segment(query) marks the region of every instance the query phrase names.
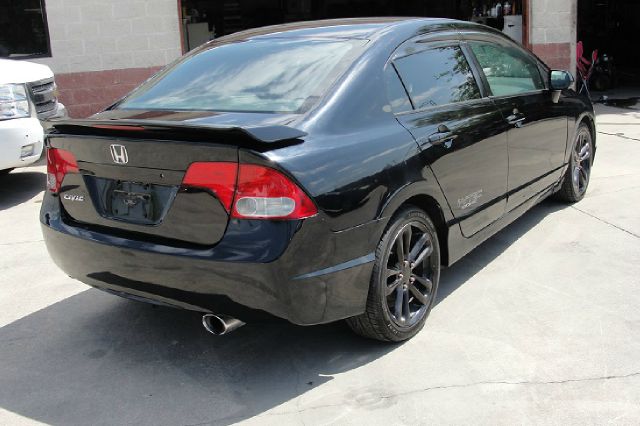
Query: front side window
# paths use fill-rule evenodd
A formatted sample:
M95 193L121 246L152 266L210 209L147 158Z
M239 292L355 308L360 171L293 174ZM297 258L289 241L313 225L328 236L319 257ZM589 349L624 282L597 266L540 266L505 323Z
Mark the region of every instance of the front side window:
M46 56L50 55L48 31L46 25L46 16L44 0L10 0L0 2L0 57L23 58Z
M480 93L468 63L461 49L457 46L448 46L435 48L410 55L396 60L395 65L416 109L466 101L481 98Z
M498 45L485 42L470 42L469 44L481 67L486 77L491 90L494 96L502 96L515 95L544 89L544 84L537 66L533 61L515 47Z
M115 106L119 109L171 110L178 111L222 111L288 113L303 112L316 103L329 87L347 68L367 42L363 40L259 39L213 46L186 57L164 72L159 74L138 88L121 103Z

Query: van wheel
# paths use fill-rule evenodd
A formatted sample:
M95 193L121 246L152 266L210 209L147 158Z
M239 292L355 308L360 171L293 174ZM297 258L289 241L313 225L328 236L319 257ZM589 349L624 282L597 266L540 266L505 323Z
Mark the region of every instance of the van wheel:
M564 176L561 188L556 194L556 198L561 201L572 203L579 201L584 197L589 183L593 158L593 142L591 132L589 128L586 124L582 123L579 127L572 148L569 164Z
M376 257L365 312L360 315L346 320L351 329L364 337L384 341L396 342L409 339L421 330L434 304L440 275L440 252L438 239L435 227L426 212L414 207L410 207L400 211L393 217L376 250Z

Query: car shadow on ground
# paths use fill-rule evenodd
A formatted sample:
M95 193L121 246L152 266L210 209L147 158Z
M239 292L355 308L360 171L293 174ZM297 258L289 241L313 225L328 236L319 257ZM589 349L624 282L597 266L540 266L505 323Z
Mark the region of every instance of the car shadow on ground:
M90 289L0 328L0 408L48 424L114 424L137 423L167 424L232 423L258 415L332 380L334 375L356 369L390 353L401 346L383 344L355 337L343 323L311 327L298 327L277 319L249 324L226 336L215 337L202 330L199 314L127 301ZM439 299L443 300L545 217L563 206L547 202L535 208L443 274ZM340 391L357 399L367 389L355 388Z
M46 174L38 171L27 171L15 172L15 171L8 174L0 175L0 211L8 209L12 207L30 200L38 194L44 191L46 183Z
M436 304L442 301L496 258L516 241L533 228L548 215L566 208L567 205L551 199L547 199L533 208L511 224L480 245L449 268L446 268L442 271Z

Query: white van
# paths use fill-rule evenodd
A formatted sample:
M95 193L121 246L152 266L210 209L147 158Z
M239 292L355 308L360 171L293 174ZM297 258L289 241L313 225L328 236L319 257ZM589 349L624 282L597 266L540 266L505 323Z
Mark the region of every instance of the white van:
M0 174L7 173L15 168L29 165L37 161L42 154L44 133L41 121L54 118L67 116L64 106L57 101L57 93L53 73L49 67L31 62L6 59L0 59Z

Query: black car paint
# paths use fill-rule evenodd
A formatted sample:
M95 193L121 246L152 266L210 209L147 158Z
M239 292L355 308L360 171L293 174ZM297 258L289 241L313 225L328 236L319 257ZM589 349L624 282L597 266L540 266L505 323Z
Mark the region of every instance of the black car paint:
M426 210L438 228L443 264L449 266L554 190L566 168L572 139L580 122L586 121L593 129L594 118L591 103L571 90L564 90L557 105L552 103L550 89L521 100L489 97L486 86L479 81L484 96L481 100L394 115L385 107L388 102L384 85L384 71L397 48L417 37L428 42L442 40L464 45L465 38L482 37L508 43L501 34L470 23L437 19L408 19L400 20L349 20L296 24L248 31L225 38L220 43L251 37L305 36L310 37L350 36L370 39L366 50L315 106L303 114L264 114L217 112L170 112L108 109L91 119L114 124L136 124L151 120L164 123L150 132L92 131L92 135L72 127L58 126L48 138L48 146L72 148L86 176L114 173L118 179L179 185L189 162L238 158L239 163L255 163L277 168L301 185L319 207L317 216L300 221L229 220L214 230L212 239L202 238L207 233L196 226L161 232L96 216L94 223L73 221L72 209L94 208L86 202L81 208L47 192L40 212L45 241L54 261L71 276L103 290L205 312L233 313L235 304L263 310L298 324L324 323L359 314L364 310L377 243L395 211L408 202ZM113 166L104 145L114 141L153 155L128 168ZM237 129L285 126L295 130L293 139L266 141ZM565 139L557 144L526 133L533 125L543 135L561 126L566 119ZM433 144L427 139L443 123L459 136L448 144ZM516 106L530 120L519 127L509 125L505 117ZM476 205L463 209L456 203L479 188L484 192ZM222 208L210 194L180 192L179 197L210 197L211 209ZM69 175L62 190L78 191L82 184ZM528 157L529 146L542 146L544 152ZM191 217L181 217L181 223L198 223ZM220 129L215 135L206 133L207 127ZM480 71L471 63L477 80ZM187 125L193 132L180 131Z

